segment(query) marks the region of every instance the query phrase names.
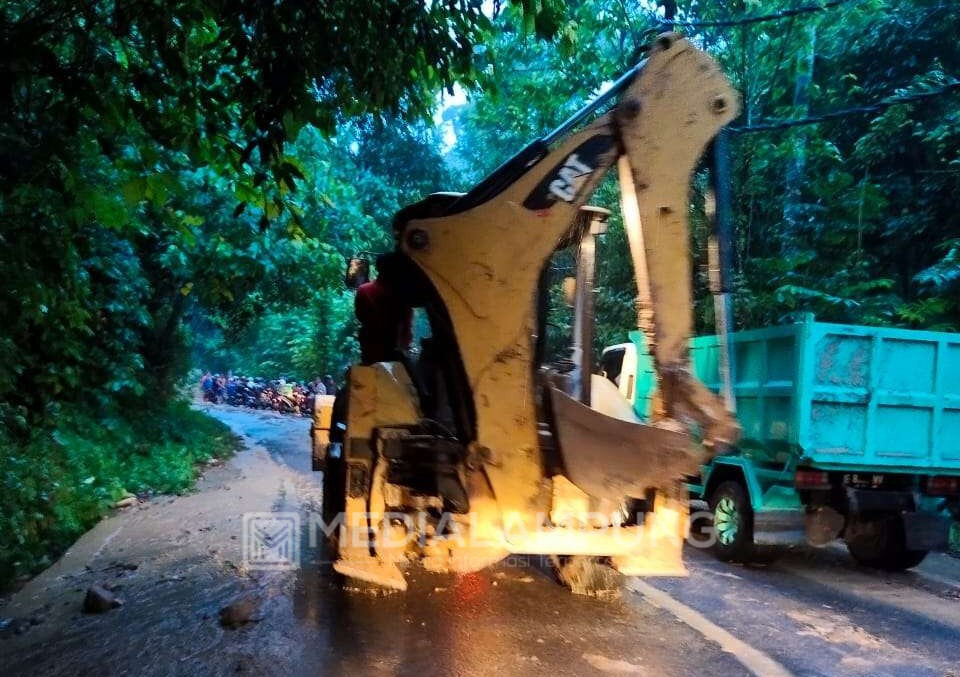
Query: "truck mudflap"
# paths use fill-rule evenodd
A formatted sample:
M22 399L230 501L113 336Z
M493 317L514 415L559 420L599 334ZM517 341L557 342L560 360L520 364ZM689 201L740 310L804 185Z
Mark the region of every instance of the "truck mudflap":
M950 516L944 515L921 513L906 513L902 515L907 550L938 550L946 548L948 544L951 525Z
M896 513L911 513L917 508L913 493L909 491L863 490L846 487L849 511L854 514L877 512Z
M799 545L807 542L805 527L805 515L803 510L768 510L755 512L753 517L754 527L754 544L759 545Z

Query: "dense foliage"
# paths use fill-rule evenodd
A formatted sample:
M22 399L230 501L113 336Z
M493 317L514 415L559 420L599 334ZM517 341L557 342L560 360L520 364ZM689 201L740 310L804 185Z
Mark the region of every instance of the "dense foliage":
M737 266L745 293L738 296L738 321L753 326L781 322L807 309L828 320L955 330L960 329L960 269L957 254L960 220L956 209L960 186L960 95L953 93L781 131L735 134L738 251ZM721 53L743 94L745 111L739 124L747 128L764 120L805 117L943 89L960 77L960 50L952 37L960 25L960 17L946 5L923 2L893 3L874 1L850 3L825 12L705 38L708 45L730 40Z
M350 335L348 300L322 291L334 288L344 252L383 246L382 222L411 185L376 178L403 144L417 145L428 132L412 123L428 119L440 91L457 83L475 86L484 74L474 64L474 49L492 29L478 2L233 2L214 0L110 0L79 3L12 0L0 6L0 270L6 290L0 301L0 441L3 445L4 531L3 573L32 566L36 552L79 532L105 504L85 499L84 485L104 490L97 500L135 484L137 448L156 460L156 489L183 486L163 480L167 446L184 440L158 435L149 448L127 443L153 431L130 421L175 420L199 437L210 432L199 419L172 414L167 408L189 364L189 345L249 341L245 332L266 332L290 320L276 314L297 306L299 344L276 357L277 363L303 359L332 369L350 357L329 357ZM532 31L553 31L556 3L517 3L516 11ZM98 448L104 462L86 475Z
M313 128L305 128L290 151L303 160L304 174L301 224L308 237L308 249L301 253L298 270L288 271L279 282L290 290L289 299L258 304L249 318L238 318L238 303L232 303L221 312L200 314L194 322L194 363L221 372L230 370L249 375L310 379L321 374L341 374L357 357L352 295L343 286L346 256L386 251L393 247L389 225L397 209L450 183L441 153L437 130L422 123L408 124L395 118L375 119L366 117L341 126L335 135L326 138Z
M440 88L478 82L472 46L482 40L490 24L477 3L464 0L446 3L332 2L225 3L214 0L135 0L121 3L7 2L0 11L0 47L7 56L0 67L0 144L0 200L3 244L0 267L7 289L0 306L6 321L1 343L0 397L5 423L22 432L50 415L49 404L81 400L91 406L110 405L120 396L168 395L182 367L180 333L185 313L197 303L241 326L262 314L270 303L296 299L300 288L322 277L337 238L345 237L320 204L343 214L363 208L362 185L353 184L342 163L343 148L302 147L300 155L315 158L308 186L302 161L289 153L288 143L305 124L331 135L341 122L388 113L411 119L429 114ZM523 12L549 30L550 13L539 3ZM344 224L340 230L362 232L369 224L359 220Z
M142 496L154 493L183 493L195 480L197 464L230 454L238 442L224 425L190 408L184 401L146 411L131 411L115 417L97 417L73 406L60 411L57 428L49 434L36 434L27 444L0 433L4 452L0 459L0 529L5 536L0 542L0 583L50 562L52 558L92 525L119 499L133 495Z
M487 50L498 85L496 91L474 97L455 115L458 143L452 154L456 166L477 170L469 181L565 118L603 82L612 80L636 60L653 34L669 28L678 29L717 57L743 97L743 112L730 131L735 252L734 275L737 327L755 327L794 321L809 311L822 320L949 330L960 330L960 221L957 198L960 193L960 91L960 51L954 38L960 18L943 3L868 1L835 4L824 9L783 16L784 4L757 0L733 3L663 2L659 8L600 0L571 4L566 24L552 44L535 43L507 27ZM624 339L623 328L631 324L632 291L621 223L615 212L601 255L597 349ZM697 271L696 317L699 332L713 330L713 303L706 286L706 244L709 226L703 211L703 193L709 178L705 170L695 178L691 215ZM594 201L617 212L616 193L605 186ZM556 308L552 317L562 334L567 328L569 315ZM888 105L891 99L911 99L926 92L933 96L898 105ZM570 273L559 260L555 277ZM814 122L775 128L779 122ZM825 113L840 115L817 123ZM771 17L765 21L745 21L752 17Z
M128 442L150 435L145 421L174 421L190 441L208 433L199 419L168 406L189 366L297 378L340 372L356 354L351 297L341 286L345 256L392 246L386 225L399 207L435 190L463 190L567 115L637 60L651 37L671 24L718 57L744 97L744 111L730 132L735 248L736 323L744 328L786 322L809 310L824 320L960 330L960 109L957 92L960 16L946 3L859 0L783 16L783 3L772 0L641 2L606 0L492 2L412 2L153 0L78 3L11 0L0 12L0 271L6 290L0 301L0 442L3 446L3 527L17 542L0 553L0 576L34 564L48 546L78 533L119 491L182 488L188 474L169 450L185 440L156 430L150 448ZM615 211L600 253L597 347L620 341L633 320L633 285L613 184L606 183L594 201ZM708 224L702 210L706 172L698 174L692 203L698 330L712 330L712 306L703 275ZM554 289L550 355L563 355L570 317ZM440 93L457 94L457 83L469 94L465 104L451 105ZM570 258L557 257L555 279L569 273ZM440 104L443 125L430 124ZM182 458L203 457L199 447Z

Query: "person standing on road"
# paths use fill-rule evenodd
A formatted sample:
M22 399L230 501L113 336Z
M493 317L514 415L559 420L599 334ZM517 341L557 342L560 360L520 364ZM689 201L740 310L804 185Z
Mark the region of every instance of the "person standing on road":
M225 390L225 378L219 374L215 374L213 378L212 393L212 401L218 404L222 402Z
M335 395L337 390L337 386L333 379L331 375L328 374L323 377L323 383L325 390L326 394Z
M328 392L322 379L318 375L313 382L310 387L311 390L314 395L320 395L333 394Z
M200 382L203 401L212 401L213 399L214 379L212 374L208 371L203 374Z

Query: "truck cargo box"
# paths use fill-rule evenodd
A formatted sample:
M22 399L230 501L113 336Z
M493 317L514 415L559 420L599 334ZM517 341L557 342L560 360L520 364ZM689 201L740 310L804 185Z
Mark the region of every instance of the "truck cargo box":
M960 475L960 334L809 322L792 325L732 333L732 382L738 417L743 427L742 453L759 461L783 462L796 453L804 463L831 470L861 470L866 467L881 471ZM720 390L719 362L720 346L717 336L702 336L691 340L691 355L696 375L711 388ZM646 357L641 336L636 331L630 335L642 356ZM638 392L635 401L639 407L648 406L643 394Z

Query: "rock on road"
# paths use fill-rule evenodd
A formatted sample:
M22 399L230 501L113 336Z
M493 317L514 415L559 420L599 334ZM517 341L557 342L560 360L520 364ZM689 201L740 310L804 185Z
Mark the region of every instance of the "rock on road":
M408 593L378 597L342 589L332 576L321 543L311 544L304 525L300 569L292 572L246 571L240 548L244 512L300 512L303 524L320 499L319 476L309 472L308 420L224 407L209 407L209 412L245 436L248 447L227 462L208 468L192 494L151 500L108 517L78 541L59 561L0 604L0 617L17 619L0 632L0 664L4 675L144 674L149 675L457 675L734 675L765 674L826 675L960 675L960 560L933 554L917 571L890 575L856 568L841 548L793 550L766 567L747 568L723 564L693 547L686 550L689 578L628 581L621 599L606 601L573 595L556 584L538 558L513 558L489 570L469 575L441 575L412 570ZM81 613L87 588L100 584L124 603L99 615Z

